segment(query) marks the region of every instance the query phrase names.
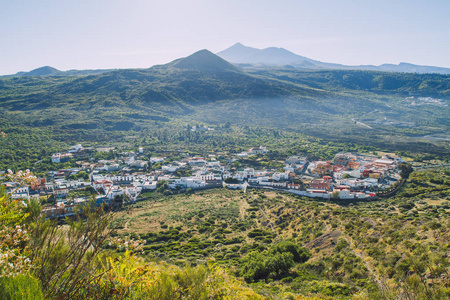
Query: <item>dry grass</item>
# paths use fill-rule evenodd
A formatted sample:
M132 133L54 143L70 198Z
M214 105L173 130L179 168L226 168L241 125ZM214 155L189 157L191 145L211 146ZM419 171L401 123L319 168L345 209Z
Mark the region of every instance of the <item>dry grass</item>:
M162 223L169 226L182 226L183 230L188 230L187 218L193 222L202 218L202 214L206 215L209 213L219 213L226 210L231 205L239 206L242 214L248 206L245 199L241 199L242 195L240 192L221 189L198 192L191 195L183 194L165 197L155 200L147 200L130 205L126 210L117 213L116 219L125 218L127 221L123 229L119 229L118 233L145 233L151 231L159 231Z

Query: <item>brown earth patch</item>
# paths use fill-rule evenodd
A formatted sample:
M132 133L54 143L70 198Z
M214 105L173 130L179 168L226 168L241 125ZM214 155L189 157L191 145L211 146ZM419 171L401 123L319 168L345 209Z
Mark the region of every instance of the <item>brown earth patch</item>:
M335 244L336 245L339 238L342 234L340 231L336 230L329 232L322 235L312 240L304 245L306 247L310 249L319 248L322 250L325 249L330 248L334 248Z

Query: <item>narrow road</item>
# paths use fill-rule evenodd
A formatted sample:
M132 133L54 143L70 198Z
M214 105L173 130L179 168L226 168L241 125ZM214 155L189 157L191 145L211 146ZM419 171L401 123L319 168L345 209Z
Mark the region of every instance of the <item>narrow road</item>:
M450 162L449 164L433 165L425 166L417 167L413 167L415 171L416 170L424 169L435 168L444 167L448 167L450 166Z
M374 129L372 127L364 123L357 121L353 118L351 120L357 124L370 129Z

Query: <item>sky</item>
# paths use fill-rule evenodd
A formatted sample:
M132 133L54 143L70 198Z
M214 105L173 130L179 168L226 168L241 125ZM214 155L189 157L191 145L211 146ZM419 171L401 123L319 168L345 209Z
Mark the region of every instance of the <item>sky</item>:
M300 55L319 61L352 65L409 62L413 64L450 67L450 1L446 0L217 0L122 0L0 0L0 75L13 74L19 71L28 71L46 65L62 70L77 69L145 68L157 64L163 64L205 48L215 53L223 50L238 42L254 48L281 47Z

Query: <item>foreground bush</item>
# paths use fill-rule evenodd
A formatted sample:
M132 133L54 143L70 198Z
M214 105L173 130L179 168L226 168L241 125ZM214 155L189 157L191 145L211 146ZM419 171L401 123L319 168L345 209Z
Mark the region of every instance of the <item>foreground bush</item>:
M4 276L0 277L0 300L36 300L45 299L41 288L40 281L28 275L22 275L10 276Z
M105 270L108 270L102 280L98 282L100 289L100 296L107 297L111 299L153 299L157 300L174 299L265 299L235 278L227 273L222 269L211 264L206 266L186 267L180 267L163 263L145 263L142 258L136 257L128 251L122 257L104 257L101 262Z

